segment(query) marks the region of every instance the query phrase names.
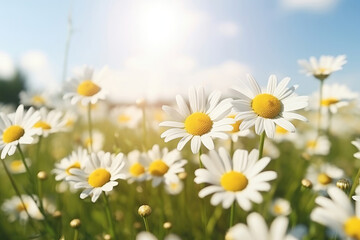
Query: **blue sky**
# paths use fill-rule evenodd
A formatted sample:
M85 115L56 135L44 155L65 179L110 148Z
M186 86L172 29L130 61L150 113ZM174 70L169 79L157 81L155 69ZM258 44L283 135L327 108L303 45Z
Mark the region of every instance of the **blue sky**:
M69 56L68 77L74 67L85 64L100 68L107 64L115 73L115 77L107 84L114 85L113 96L117 93L127 99L142 97L153 99L160 95L171 96L176 93L184 93L191 84L203 84L210 89L219 87L228 88L245 78L245 72L251 72L263 86L270 74L275 74L280 78L288 76L292 78L292 83L300 85L299 94L311 94L318 86L318 81L299 73L298 59L306 59L312 56L346 54L348 61L343 70L335 73L327 81L347 84L353 90L360 91L358 80L360 76L360 30L357 25L360 21L360 1L352 0L241 0L217 1L213 0L181 1L149 1L91 0L57 1L35 0L32 1L2 1L0 11L0 51L9 54L19 66L25 53L34 50L40 51L46 56L45 73L31 78L29 85L38 88L43 84L54 85L61 83L65 43L67 35L67 18L71 10L74 29Z

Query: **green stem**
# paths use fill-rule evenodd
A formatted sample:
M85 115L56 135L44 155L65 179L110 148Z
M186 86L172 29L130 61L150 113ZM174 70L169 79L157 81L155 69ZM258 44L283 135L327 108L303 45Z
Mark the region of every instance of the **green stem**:
M40 134L39 139L39 141L37 145L36 153L36 157L37 167L36 169L39 169L39 165L41 165L40 162L41 145L42 143L42 137Z
M110 233L113 239L117 239L113 219L111 215L110 207L109 202L107 195L106 195L104 191L103 194L104 201L106 206L105 207L107 219L110 226Z
M77 240L78 240L79 234L79 233L78 229L75 229L74 232L74 238L72 239Z
M321 127L322 113L322 104L323 92L323 88L324 80L320 80L319 95L319 104L318 113L317 130L317 135L319 136L321 132L321 128L320 125Z
M263 151L265 138L265 130L260 136L259 151L259 159L261 159L263 155Z
M92 133L92 127L91 112L91 104L92 106L91 102L89 102L88 107L88 112L87 110L88 115L88 119L89 137L90 141L89 142L89 151L91 152L93 151L92 144L93 140Z
M21 158L21 159L26 169L28 175L31 181L32 182L33 182L33 178L29 168L25 160L25 157L23 151L22 151L20 146L18 143L17 148L20 154Z
M230 156L232 156L234 152L234 142L231 138L230 143Z
M199 162L199 164L200 168L204 168L204 167L201 160L201 157L202 151L200 147L198 156Z
M142 217L144 222L145 228L147 232L150 232L150 230L148 222L147 217Z
M144 149L146 150L148 145L147 142L147 132L146 119L146 115L145 106L140 107L142 108L142 123L143 135L143 139Z
M353 184L349 193L349 197L351 200L351 198L354 193L356 188L359 183L360 173L360 167L354 179L353 180Z
M42 209L44 209L43 200L42 184L42 181L44 181L38 178L38 192L40 207Z
M229 228L230 228L232 227L234 223L235 209L235 201L234 201L231 206L230 215Z

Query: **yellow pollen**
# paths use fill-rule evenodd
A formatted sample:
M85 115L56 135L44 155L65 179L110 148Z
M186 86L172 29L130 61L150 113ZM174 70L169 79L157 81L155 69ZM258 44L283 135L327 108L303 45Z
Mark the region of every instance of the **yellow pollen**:
M81 82L78 87L77 90L78 93L83 96L92 96L99 92L101 89L100 87L90 80L86 80L82 82Z
M145 168L139 163L134 163L130 168L130 172L133 176L137 177L141 175L145 172Z
M347 236L348 236L355 239L360 240L360 218L353 216L355 217L349 217L351 218L347 219L344 225L344 230Z
M21 204L23 203L19 203L16 207L16 209L19 213L20 212L24 211L28 209L28 204L27 203Z
M319 180L317 181L323 185L326 185L332 182L332 178L328 176L328 175L324 173L320 173L318 176L317 180Z
M317 141L315 140L309 140L309 142L308 140L306 144L307 148L314 149L317 145Z
M163 161L159 159L160 160L157 160L153 161L149 167L149 171L151 175L158 176L162 176L167 173L168 169L169 171L169 166Z
M97 168L99 169L94 170L90 175L88 179L88 183L93 187L101 187L109 181L111 177L111 175L106 169L102 168Z
M234 133L235 133L240 131L239 126L240 128L241 121L239 120L237 121L233 124L230 125L233 127L233 130L229 132ZM230 118L234 119L235 117L235 115L229 115L228 118Z
M331 105L335 104L339 102L339 100L335 98L328 98L326 99L322 99L321 104L323 106L327 106L327 107Z
M278 116L282 110L282 105L281 101L274 96L270 94L264 93L265 94L260 94L255 97L252 101L251 106L255 113L259 116L264 118L268 118L272 119Z
M14 141L18 140L23 136L25 132L23 128L21 126L15 125L13 125L9 127L3 132L3 142L6 143L10 143Z
M10 165L10 168L14 171L18 171L24 167L23 162L20 160L13 160Z
M277 205L275 205L273 209L274 213L275 213L279 215L283 213L283 208L282 210L281 206Z
M39 121L35 123L33 127L36 128L42 128L43 130L47 130L51 129L51 127L47 122L43 121Z
M211 130L213 123L211 119L207 114L200 112L195 112L188 116L185 121L185 129L189 134L196 135L200 135L200 136L207 133Z
M42 96L36 95L32 97L32 99L33 103L38 104L45 104L45 100Z
M289 131L277 125L276 128L276 133L281 134L279 135L284 135L288 133L289 133Z
M75 168L80 169L80 167L81 167L79 162L77 160L76 162L69 166L66 170L66 174L68 175L72 175L69 171L71 170L69 169Z
M132 118L128 115L124 114L120 114L118 117L118 121L121 123L126 123L130 121L131 119Z
M245 175L240 172L235 171L231 171L222 175L220 182L222 187L226 190L236 192L245 189L248 184L248 180Z

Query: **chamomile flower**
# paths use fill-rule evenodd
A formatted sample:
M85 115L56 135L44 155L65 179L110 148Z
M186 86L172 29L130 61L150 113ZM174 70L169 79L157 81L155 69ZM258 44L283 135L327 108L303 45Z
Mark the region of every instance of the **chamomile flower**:
M25 112L23 104L19 106L14 114L5 115L4 113L0 113L0 132L1 136L0 141L0 149L2 149L1 155L1 159L3 159L8 155L10 156L14 154L18 145L21 144L30 144L34 142L33 136L38 133L39 133L39 129L32 128L36 122L40 120L39 112L34 110L34 108L31 108Z
M184 183L181 181L177 181L179 182L170 182L169 184L165 184L164 186L167 193L171 195L176 195L180 193L182 192L180 191L182 191L184 187Z
M340 235L341 239L360 239L360 202L355 202L355 210L353 207L351 202L346 194L340 189L336 187L330 187L328 191L329 198L323 196L319 196L315 199L315 203L319 206L312 211L310 216L312 220L323 225L328 227L339 235Z
M313 155L326 155L329 153L331 144L329 140L326 136L322 135L317 137L315 135L309 134L306 136L305 137L306 141L305 142L305 149L308 154Z
M82 133L81 140L82 146L86 148L90 148L91 145L92 147L92 151L96 152L102 150L103 146L104 146L105 138L104 134L100 131L96 129L95 128L92 132L92 138L89 137L89 132L87 131Z
M351 197L356 201L360 202L360 185L358 185L355 190L355 194L357 194Z
M52 170L52 173L56 174L55 179L56 181L60 181L65 179L66 177L71 175L70 170L70 169L75 168L80 169L84 166L85 162L89 160L89 155L86 149L80 147L75 151L74 151L68 156L64 158L58 163L55 164L55 169Z
M335 186L336 182L341 178L344 177L344 171L341 169L333 165L328 163L324 163L319 166L311 165L308 167L306 175L306 179L308 179L312 182L313 186L313 190L318 191L323 191L327 189L332 186Z
M347 62L346 60L346 56L344 55L340 55L336 57L330 56L321 56L319 60L318 60L314 57L310 57L309 61L303 59L298 61L299 65L303 67L303 68L302 72L309 76L312 75L317 78L317 79L322 80L326 79L329 75L336 71L341 70L343 65Z
M360 159L360 138L359 138L357 139L356 140L351 142L357 149L359 151L354 154L354 156L355 158Z
M37 108L46 107L48 107L52 105L50 99L50 95L45 91L41 92L35 91L22 91L19 93L20 103L23 104L25 106L33 106Z
M174 117L174 121L163 121L159 126L172 127L161 134L161 136L167 142L177 138L181 138L177 146L178 151L183 149L187 142L191 140L191 149L194 154L199 152L202 143L203 145L210 150L214 148L213 138L217 138L228 139L226 132L233 130L231 124L235 123L234 119L228 118L224 118L230 113L231 109L230 99L227 99L220 101L221 93L217 91L212 92L206 100L204 89L201 87L197 88L191 87L189 90L189 106L181 95L177 95L176 98L178 109L167 106L163 106L163 110L170 116Z
M9 171L14 174L19 174L24 173L26 172L26 168L22 160L18 159L13 159L8 165ZM25 158L25 161L28 166L32 165L31 164L31 162L29 158Z
M104 74L106 70L105 68L103 69L97 74L94 73L94 69L87 66L83 66L75 75L75 77L69 79L68 84L66 88L67 92L64 95L64 99L71 99L71 103L74 104L80 101L82 105L87 105L90 103L95 104L99 100L105 99L106 94L101 84Z
M124 154L120 153L116 156L106 152L101 151L97 153L92 153L89 159L84 164L84 169L72 168L69 171L71 175L66 177L66 181L73 181L75 189L85 188L80 195L81 200L91 195L91 201L96 202L102 192L109 192L113 190L113 187L118 185L117 179L125 179L125 175L121 172L125 164L124 158Z
M287 200L282 198L278 198L274 200L273 201L270 207L270 211L273 216L286 216L290 214L291 213L291 209L290 202Z
M150 177L149 173L147 171L148 168L150 163L148 155L137 150L134 150L127 154L127 160L125 165L123 169L124 175L125 173L127 180L128 178L128 183L132 183L136 181L139 182L144 181L149 179Z
M164 182L165 184L176 183L180 181L177 174L185 171L183 167L188 161L181 159L181 155L179 151L175 149L169 152L167 148L160 149L159 145L154 145L152 149L148 151L148 155L150 159L150 163L148 171L152 179L152 186L155 187Z
M38 220L42 220L43 216L39 210L37 205L34 201L32 197L28 195L21 195L21 197L23 201L23 204L22 202L18 196L13 196L12 198L5 200L1 207L2 210L8 215L9 219L10 222L14 222L12 221L18 220L22 223L26 223L28 220L28 215L26 211L28 212L31 218ZM36 199L35 195L34 198Z
M45 107L41 107L39 111L41 118L40 120L35 123L33 127L36 128L40 129L38 135L45 137L47 137L49 134L58 132L62 131L63 128L66 122L65 121L62 117L63 117L63 113L60 111L56 110L52 110L48 111Z
M275 126L278 125L291 132L295 132L295 126L288 120L295 119L306 121L306 118L292 111L301 109L307 106L308 102L308 96L295 96L295 92L296 86L288 88L287 85L291 78L284 78L278 85L276 75L270 75L266 91L262 90L254 78L249 73L247 76L248 82L241 88L233 88L236 92L236 98L233 102L234 110L238 112L235 118L237 120L242 120L240 127L240 131L250 128L255 125L255 131L259 136L264 130L268 137L273 138L275 134Z
M259 213L254 212L249 214L247 218L247 225L241 223L237 224L229 229L225 237L225 240L240 240L244 239L259 240L291 240L302 239L302 238L306 231L304 227L299 228L287 234L287 230L289 221L286 217L282 216L276 217L271 224L269 229L265 220Z
M126 107L116 107L111 110L111 118L117 126L130 128L133 129L137 127L140 123L142 119L142 110L134 106L128 106Z
M141 232L137 234L135 239L138 240L158 240L158 238L156 236L149 232L141 231L143 232ZM170 233L164 237L164 240L180 240L182 239L178 236L174 234Z
M236 122L232 124L233 128L232 130L228 132L230 134L232 142L237 142L239 137L248 137L254 135L249 129L247 129L240 131L240 126L241 122L242 121L238 120ZM235 119L236 114L231 114L226 117L230 118Z
M279 126L276 126L275 132L275 136L273 140L278 143L280 142L287 141L294 142L294 143L298 140L299 136L297 132L290 132L287 130Z
M270 185L268 182L278 177L275 171L268 171L260 172L266 167L270 161L270 158L265 157L258 160L259 152L255 149L249 153L245 150L236 150L232 158L232 160L225 148L219 148L218 152L214 150L209 152L209 155L203 154L200 156L205 169L197 169L195 172L196 177L194 180L197 184L206 183L211 184L199 192L199 197L202 198L210 194L214 194L211 199L211 205L217 205L221 203L224 208L229 208L235 200L244 211L247 211L251 210L251 202L260 203L263 201L262 195L258 191L270 191Z

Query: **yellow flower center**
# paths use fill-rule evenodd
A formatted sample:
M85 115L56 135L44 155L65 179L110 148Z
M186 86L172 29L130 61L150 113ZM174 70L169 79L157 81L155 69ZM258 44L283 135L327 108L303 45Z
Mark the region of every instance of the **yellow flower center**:
M306 144L307 148L314 149L317 145L317 141L315 140L309 140L309 142L308 140Z
M145 172L145 168L139 163L134 163L130 168L130 172L133 176L137 177L141 175Z
M121 123L126 123L130 121L131 119L132 118L128 115L124 114L120 114L118 117L118 121Z
M196 135L200 135L200 136L207 133L211 130L213 123L211 119L207 114L200 112L195 112L188 116L185 121L185 129L189 134Z
M158 176L162 176L167 173L168 169L169 171L169 166L163 161L159 159L160 160L157 160L153 161L149 167L149 172L152 174L150 175Z
M42 128L44 130L50 130L51 128L51 127L47 122L43 121L39 121L35 123L33 127L36 128Z
M16 209L19 213L20 212L24 211L28 209L28 204L27 203L21 204L23 203L19 203L16 207Z
M93 142L92 138L86 138L84 141L84 146L86 147L90 147L93 143Z
M22 161L20 160L13 160L10 165L10 168L11 170L16 172L17 171L21 170L24 166Z
M74 125L74 120L69 118L70 119L67 119L65 126L68 127L70 127Z
M78 93L83 96L92 96L99 92L101 89L100 87L90 80L86 80L82 82L81 82L78 87L77 90Z
M274 118L278 116L282 109L282 105L281 101L274 96L270 94L264 93L265 94L260 94L255 97L252 101L251 106L255 113L260 116L264 118L270 118L270 119Z
M14 141L18 140L25 134L25 130L20 126L16 125L13 125L9 127L3 132L3 142L6 143L10 143Z
M239 126L240 128L241 121L239 120L237 121L233 124L230 125L233 127L232 131L229 132L234 133L235 133L240 131ZM235 117L235 115L229 115L228 118L230 118L234 119Z
M32 97L32 99L33 103L38 104L45 104L45 100L42 96L36 95Z
M284 135L288 133L289 133L289 131L277 125L276 128L276 133L281 134L279 135Z
M102 168L97 168L99 169L94 170L90 175L88 179L88 183L93 187L101 187L109 181L111 177L111 175L106 169Z
M353 216L355 217L349 217L351 218L347 219L344 225L344 230L346 234L350 237L354 238L358 240L360 240L360 218Z
M328 176L328 175L324 173L320 173L318 176L318 182L322 184L322 185L326 185L332 182L332 178Z
M240 172L235 171L231 171L222 175L220 182L222 187L226 190L236 192L245 189L248 184L248 180L245 175Z
M80 169L80 167L81 167L79 162L77 160L76 162L69 166L66 170L67 175L72 175L69 171L71 170L69 169L75 168Z
M283 213L283 210L281 206L277 205L275 205L273 209L274 213L279 215Z
M335 98L325 98L327 99L322 99L321 104L322 106L326 106L328 107L333 104L335 104L339 102L339 100Z

